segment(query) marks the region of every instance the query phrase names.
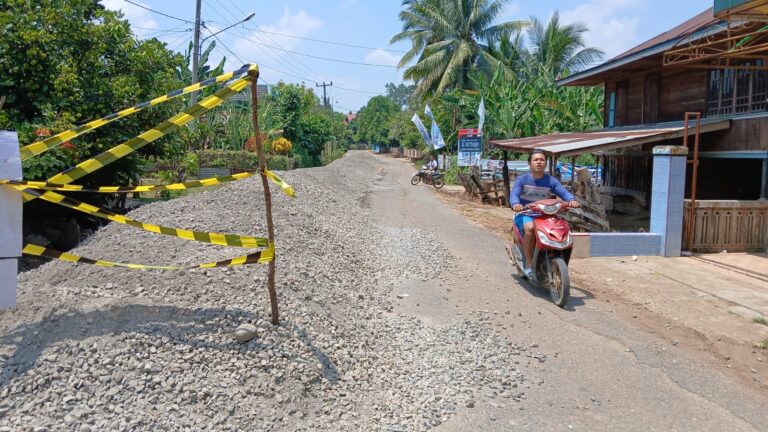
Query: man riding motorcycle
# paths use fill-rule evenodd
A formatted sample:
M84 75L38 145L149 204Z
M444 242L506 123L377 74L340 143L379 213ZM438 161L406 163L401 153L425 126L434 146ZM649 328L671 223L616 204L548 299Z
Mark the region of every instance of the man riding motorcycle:
M509 201L514 212L521 212L526 204L548 198L553 194L557 195L560 199L568 203L570 208L578 208L579 204L574 196L555 178L544 173L547 163L544 151L539 148L531 152L528 157L530 172L517 177L510 193ZM532 216L520 214L515 214L514 221L519 231L524 234L523 244L525 256L524 276L530 279L532 271L530 266L532 261L536 240L534 236L534 225Z

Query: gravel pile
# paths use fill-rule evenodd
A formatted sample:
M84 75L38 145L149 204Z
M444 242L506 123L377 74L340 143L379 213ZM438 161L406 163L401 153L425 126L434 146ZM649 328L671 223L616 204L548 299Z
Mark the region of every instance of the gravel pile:
M431 233L413 229L399 229L378 225L364 202L381 178L374 158L354 152L326 167L281 173L298 191L294 201L273 190L277 243L277 285L282 324L271 326L265 265L179 272L135 271L53 262L19 275L19 307L0 314L0 431L7 430L361 430L406 431L427 430L447 420L456 410L471 409L480 398L499 398L499 403L513 406L523 399L530 380L524 369L531 362L543 362L546 357L503 340L483 319L468 320L446 327L431 327L414 318L392 313L393 289L401 278L441 278L451 262ZM266 235L260 179L250 179L221 188L139 208L129 215L138 220L198 230L257 235ZM111 223L72 253L112 261L188 265L243 255L243 249L216 247L148 233ZM235 329L249 323L256 336L244 344L234 340Z

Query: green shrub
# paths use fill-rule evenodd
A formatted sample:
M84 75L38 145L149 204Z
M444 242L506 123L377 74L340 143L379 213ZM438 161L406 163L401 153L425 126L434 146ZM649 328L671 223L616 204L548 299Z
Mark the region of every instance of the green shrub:
M202 167L233 168L242 169L250 171L258 169L258 158L257 154L246 151L218 150L207 149L197 151L199 158L199 165Z
M280 155L276 155L268 159L268 166L270 170L278 170L283 171L288 170L290 166L291 160L288 156Z

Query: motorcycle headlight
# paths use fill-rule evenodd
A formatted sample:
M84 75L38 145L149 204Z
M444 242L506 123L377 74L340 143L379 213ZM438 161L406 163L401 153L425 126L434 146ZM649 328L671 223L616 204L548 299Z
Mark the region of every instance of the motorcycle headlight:
M538 238L540 242L551 247L562 249L569 247L572 243L572 238L570 232L566 238L563 242L557 242L549 239L545 233L541 231L537 231Z
M555 214L559 211L561 207L561 203L556 203L558 204L551 205L547 205L539 206L539 207L543 213L550 215Z

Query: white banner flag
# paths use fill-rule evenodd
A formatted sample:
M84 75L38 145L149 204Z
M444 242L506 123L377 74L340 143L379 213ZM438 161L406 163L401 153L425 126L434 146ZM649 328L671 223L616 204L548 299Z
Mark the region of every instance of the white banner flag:
M432 139L431 139L429 134L419 117L417 113L414 113L414 116L412 117L412 121L416 126L425 142L428 146L433 147Z
M431 128L432 142L434 149L439 149L444 147L445 143L441 133L439 127L436 122L433 114L428 104L425 107L425 115L432 120Z
M445 143L440 131L439 127L434 119L432 121L431 130L433 145L434 149L439 149L444 147Z
M478 125L479 134L482 136L485 117L485 111L484 98L481 97L481 101L477 113L478 111L479 119L479 127Z
M429 118L433 120L434 120L434 117L432 112L428 104L425 107L425 115Z

